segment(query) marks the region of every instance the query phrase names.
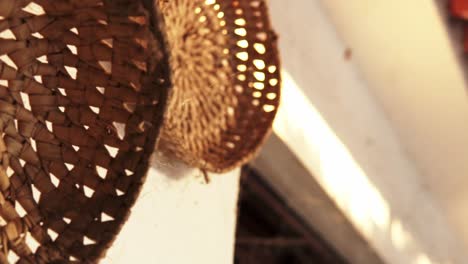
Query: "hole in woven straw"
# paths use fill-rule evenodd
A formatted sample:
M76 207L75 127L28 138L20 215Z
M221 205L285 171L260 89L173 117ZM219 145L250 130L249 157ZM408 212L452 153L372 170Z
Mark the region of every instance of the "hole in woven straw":
M218 12L217 16L220 20L221 19L224 17L224 12Z
M67 90L66 90L63 88L60 87L56 89L60 91L58 92L61 93L63 95L67 95Z
M67 72L70 76L72 79L76 80L77 76L77 68L69 66L65 66L65 68Z
M54 241L57 239L58 235L58 233L53 230L49 228L47 229L47 233L53 242Z
M265 81L265 73L261 72L254 72L254 76L256 80L257 78L257 80L262 82Z
M207 17L205 16L200 16L199 21L200 22L202 23L207 21Z
M60 106L58 107L61 112L65 112L65 108L66 107Z
M74 167L74 165L69 163L65 163L65 165L68 170L68 171L72 171Z
M271 73L275 73L277 69L277 67L273 65L268 67L268 72Z
M20 94L23 104L24 108L30 111L31 111L31 107L29 97L30 96L26 93L20 92Z
M233 107L228 107L227 109L227 113L229 116L233 116L235 111Z
M85 185L83 185L83 187L84 193L86 197L91 198L93 195L95 191L91 188Z
M8 253L8 263L16 263L18 262L20 258L18 256L13 250L9 250Z
M70 31L76 34L80 34L78 32L78 30L75 26L74 28L71 28Z
M103 179L105 179L108 170L105 168L100 166L96 166L96 170L99 177Z
M136 108L136 104L134 103L129 103L125 102L124 101L123 106L129 113L133 113L134 112Z
M44 55L39 57L38 56L37 60L42 63L47 64L48 62L47 56Z
M102 43L110 48L113 48L113 39L108 38L110 39L105 39L101 40L101 44Z
M103 87L96 87L97 90L102 94L106 93L105 92L105 88Z
M77 52L77 47L73 45L67 45L68 49L70 50L72 54L77 55L78 51Z
M271 86L275 86L278 85L278 81L279 83L278 79L272 78L274 79L270 79L269 82L269 83Z
M255 50L260 54L262 54L262 55L266 53L266 48L264 44L260 43L255 43L254 46Z
M247 32L245 28L236 28L234 31L235 34L239 36L244 37L247 35Z
M277 108L273 105L264 105L263 107L264 111L268 113L273 111Z
M42 84L43 83L42 80L42 76L38 75L35 75L34 78L36 81L37 82Z
M62 219L66 224L70 224L71 223L71 219L67 217L63 217Z
M0 80L0 85L7 87L8 87L8 81L6 80Z
M6 173L9 178L14 175L15 172L14 171L9 165L6 170Z
M262 93L258 91L254 92L253 93L253 97L256 98L260 98L262 95Z
M27 215L27 213L23 206L18 202L16 202L15 205L15 210L18 214L21 217L25 217L23 216Z
M52 184L57 188L60 183L60 179L56 176L54 174L50 173L51 179Z
M239 18L235 20L234 23L239 26L245 26L246 24L246 20L242 18Z
M9 66L15 69L16 70L18 69L16 65L11 59L8 55L5 54L0 56L0 60L2 61Z
M69 256L69 261L78 261L78 258L77 258L73 256Z
M237 46L239 46L241 48L248 48L249 44L247 40L243 39L245 40L241 40L237 42Z
M40 15L44 15L45 13L44 9L39 5L33 2L32 2L25 7L22 10L31 14L39 16Z
M116 128L118 137L122 140L124 139L126 132L125 134L126 128L126 124L117 122L113 122L114 127Z
M216 0L206 0L205 3L207 5L212 5L216 3Z
M237 77L237 79L241 81L245 81L246 79L246 75L244 74L239 74Z
M112 63L109 61L100 61L98 62L101 67L107 74L111 74L112 72Z
M91 239L92 238L90 238L86 236L84 236L83 241L83 245L86 245L84 246L89 245L96 244L96 241Z
M219 4L215 4L213 7L214 10L218 11L220 9L220 5Z
M47 129L51 132L53 132L53 126L52 122L51 122L47 120L45 121Z
M256 34L257 39L263 42L266 42L267 38L267 33L265 32L260 32Z
M265 85L264 84L264 83L259 82L255 82L254 84L253 82L253 87L258 90L263 90Z
M226 148L227 147L231 149L234 149L235 148L235 144L232 142L227 142L226 144Z
M125 172L126 176L131 176L135 173L127 169L125 169Z
M118 189L116 189L117 196L121 196L125 194L124 192Z
M33 236L29 233L28 232L25 238L25 241L27 245L31 250L34 254L35 253L37 249L38 249L40 245Z
M101 222L105 222L114 221L115 219L115 218L109 215L104 212L102 212L101 215Z
M24 167L25 163L26 165L26 161L24 161L24 160L20 158L19 161L21 166ZM15 121L17 122L16 119Z
M0 33L0 39L11 39L16 40L16 38L12 31L9 29L7 29L1 32Z
M37 203L39 202L41 196L41 192L34 186L36 185L31 185L32 192L34 201Z
M115 158L118 153L118 151L119 149L108 145L104 145L111 157Z
M253 61L253 63L257 69L261 70L265 69L265 61L257 59Z
M277 94L275 93L269 93L265 96L270 100L273 100L277 98Z
M104 25L108 25L107 21L105 20L100 19L99 18L98 23Z
M247 66L243 64L241 64L237 66L237 69L242 72L245 72L247 70Z
M75 145L72 145L72 147L77 153L80 149L80 147Z
M82 126L87 130L89 129L89 126L85 125Z
M257 106L259 106L260 102L259 100L255 99L256 100L252 100L252 105Z
M38 32L34 32L36 33L31 34L32 36L38 39L43 39L44 38L43 35Z
M140 25L145 25L146 23L146 18L143 16L130 16L128 17L130 21L134 22Z
M94 111L95 114L99 114L100 112L100 108L98 107L93 106L89 106L93 113Z

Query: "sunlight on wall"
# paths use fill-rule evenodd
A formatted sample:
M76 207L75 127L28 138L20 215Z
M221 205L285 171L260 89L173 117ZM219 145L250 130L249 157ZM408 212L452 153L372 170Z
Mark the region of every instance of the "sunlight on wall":
M403 223L392 215L391 209L385 199L374 185L369 180L366 174L356 162L349 151L310 102L287 72L283 72L283 89L281 107L274 125L274 130L278 136L292 148L296 153L300 153L299 157L307 168L312 171L317 180L345 214L367 240L382 241L376 245L378 251L390 250L397 255L407 255L400 258L405 261L399 263L426 264L437 263L426 254L422 252L412 236L405 228Z

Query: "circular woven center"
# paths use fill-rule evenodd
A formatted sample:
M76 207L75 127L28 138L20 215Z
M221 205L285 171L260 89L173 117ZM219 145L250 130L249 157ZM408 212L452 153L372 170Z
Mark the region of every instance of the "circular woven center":
M174 87L172 92L167 117L161 134L160 149L167 151L191 165L211 171L222 172L244 163L254 154L270 130L272 121L276 112L279 98L279 77L275 35L270 30L267 12L263 1L257 0L178 0L166 1L158 0L166 26L166 35L171 53L170 63Z

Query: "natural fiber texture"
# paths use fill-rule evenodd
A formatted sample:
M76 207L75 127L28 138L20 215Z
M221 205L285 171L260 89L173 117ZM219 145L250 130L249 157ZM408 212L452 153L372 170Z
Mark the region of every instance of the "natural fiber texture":
M159 147L162 151L173 155L191 165L208 171L222 172L243 164L253 156L270 131L273 119L278 107L280 88L279 66L275 33L271 30L265 0L155 0L161 9L164 19L168 43L171 55L170 62L172 74L173 88Z
M165 106L166 92L169 85L167 59L163 50L152 1L133 0L1 0L0 5L0 213L0 263L93 263L101 257L118 232L138 194L147 169L149 156L153 151Z

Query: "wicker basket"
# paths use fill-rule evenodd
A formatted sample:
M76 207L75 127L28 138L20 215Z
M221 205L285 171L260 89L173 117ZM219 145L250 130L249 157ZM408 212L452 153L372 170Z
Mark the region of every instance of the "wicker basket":
M280 92L280 80L279 63L276 44L277 36L271 29L266 6L264 0L157 0L163 14L170 53L173 87L168 108L167 117L162 130L159 149L176 157L193 166L212 172L224 172L248 162L257 151L271 130L272 122L278 108Z
M173 0L167 1L139 0L0 0L0 263L95 263L103 256L124 223L145 179L149 160L159 137L161 149L192 165L210 171L224 171L244 163L256 152L268 133L278 106L280 81L275 36L271 31L263 0Z

